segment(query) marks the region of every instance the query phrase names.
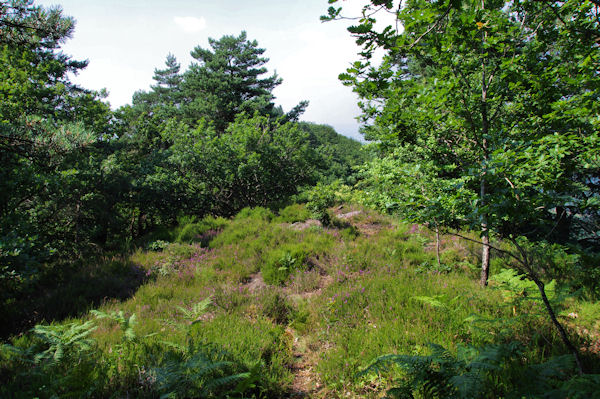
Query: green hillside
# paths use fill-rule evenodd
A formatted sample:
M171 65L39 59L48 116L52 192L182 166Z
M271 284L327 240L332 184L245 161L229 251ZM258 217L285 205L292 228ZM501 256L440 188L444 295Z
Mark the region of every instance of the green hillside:
M436 266L434 236L423 226L406 224L358 206L340 204L333 208L333 226L323 228L302 205L293 205L275 213L263 208L246 209L230 220L200 222L191 244L155 242L149 245L156 250L139 250L127 258L113 259L109 264L115 274L134 266L148 277L129 299L111 300L80 317L34 328L33 333L13 340L2 352L2 396L20 391L21 397L63 395L102 397L112 396L156 397L166 395L177 397L379 397L388 389L398 386L415 387L417 393L430 388L419 380L423 371L436 378L435 383L453 390L452 373L473 372L451 356L469 360L487 351L479 372L464 384L483 393L496 395L545 393L553 388L558 396L591 386L592 380L568 380L575 375L572 362L559 356L566 352L532 287L506 274L511 261L498 256L493 265L492 280L487 290L478 285L477 249L470 243L452 236L442 236L442 267ZM597 303L561 297L548 287L561 318L580 348L587 368L596 370L600 332ZM383 371L360 373L382 354L431 355L434 342L447 350L438 362L429 359L412 370L390 366ZM454 368L442 373L441 366Z

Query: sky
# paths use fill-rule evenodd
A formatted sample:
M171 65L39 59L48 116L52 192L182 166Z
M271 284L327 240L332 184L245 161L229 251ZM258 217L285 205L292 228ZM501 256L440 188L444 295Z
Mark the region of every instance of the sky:
M60 5L64 14L75 18L77 24L73 37L62 47L64 52L79 60L89 59L89 66L72 80L86 88L97 90L106 88L109 93L108 100L113 108L130 103L134 91L150 89L155 68L162 69L167 55L173 53L185 71L193 60L189 53L196 46L208 48L208 38L219 38L225 35L237 35L245 29L249 39L258 40L259 47L267 49L264 55L270 59L266 66L271 74L275 70L284 82L274 90L275 102L287 111L304 99L311 102L301 120L332 125L340 134L359 139L357 116L360 112L356 96L350 87L345 87L337 78L358 56L359 49L346 29L349 21L320 22L319 17L324 14L329 6L326 0L140 0L39 0L35 3L44 6ZM361 0L343 0L339 3L348 9L348 15L359 15Z

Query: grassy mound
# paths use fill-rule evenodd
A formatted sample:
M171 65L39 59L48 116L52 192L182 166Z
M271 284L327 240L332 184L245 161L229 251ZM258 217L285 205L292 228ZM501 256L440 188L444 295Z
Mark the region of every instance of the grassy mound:
M181 397L288 397L293 394L316 397L380 397L385 390L412 381L404 366L392 365L375 373L359 373L383 354L406 354L417 360L432 354L431 342L442 346L453 356L468 347L519 344L517 363L524 367L567 353L537 300L523 301L523 292L511 291L499 281L486 290L477 285L477 248L452 236L442 238L442 267L436 267L432 236L419 226L406 224L361 208L346 206L330 209L334 217L331 226L294 229L289 223L301 222L310 215L302 205L293 205L276 214L264 208L246 209L231 220L213 219L190 223L178 233L177 243L166 243L152 252L139 250L126 260L144 273L148 280L129 299L107 301L94 313L42 327L12 340L1 349L0 397L90 396ZM581 347L589 366L598 361L598 304L571 299L561 303L560 314ZM493 272L497 275L510 264L497 255ZM181 238L196 237L210 230L218 232L205 241ZM423 392L418 385L411 392Z

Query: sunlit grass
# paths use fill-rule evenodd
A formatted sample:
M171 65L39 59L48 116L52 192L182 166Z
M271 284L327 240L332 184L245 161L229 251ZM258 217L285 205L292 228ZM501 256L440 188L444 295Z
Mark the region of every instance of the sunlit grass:
M526 359L535 362L564 351L558 337L547 319L532 307L515 308L497 289L480 287L477 278L477 248L470 243L447 236L442 237L442 268L437 269L433 234L423 227L400 222L356 206L345 206L333 210L338 216L330 228L312 227L297 230L289 224L309 216L302 205L293 205L276 214L264 208L246 209L230 221L218 220L219 232L207 242L172 243L160 251L139 250L112 266L117 273L124 265L134 265L149 279L127 300L107 300L99 308L102 312L134 317L135 340L124 343L125 334L117 322L88 314L81 320L94 320L98 328L91 334L97 345L95 378L105 379L107 389L150 397L156 388L150 380L143 383L140 376L164 360L169 348L189 346L210 352L215 360L224 359L236 366L230 372L252 371L254 391L272 397L286 397L294 380L295 352L301 351L314 360L311 369L326 397L377 397L391 382L388 376L364 378L356 375L375 358L385 353L426 354L430 343L436 343L454 351L460 345L477 345L518 340L527 345ZM572 300L566 308L578 313L570 319L573 326L579 325L588 331L600 328L593 318L597 315L597 305ZM189 317L196 304L210 297L210 304L194 321ZM496 257L493 271L506 266L506 260Z

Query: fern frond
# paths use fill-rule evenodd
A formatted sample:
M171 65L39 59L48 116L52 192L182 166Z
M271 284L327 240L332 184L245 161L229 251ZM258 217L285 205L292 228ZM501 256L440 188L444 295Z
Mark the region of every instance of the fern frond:
M18 357L24 357L27 351L23 349L9 344L3 344L1 345L0 346L0 353L4 356L9 357L12 355Z
M444 303L439 300L440 299L444 297L444 295L438 295L433 297L425 296L414 296L410 298L413 299L420 301L429 305L433 307L441 308L445 308L446 306Z
M240 382L249 378L251 374L248 372L244 372L246 373L241 373L233 375L221 377L210 381L205 385L204 392L209 393L215 389L230 385L236 384Z
M113 311L108 313L97 310L92 310L89 312L99 319L108 319L113 321L117 323L120 327L123 332L125 341L130 342L134 341L137 337L135 333L134 328L137 323L136 314L134 313L126 319L124 312L121 310L118 312Z
M90 350L94 341L87 337L97 328L94 324L92 320L85 323L73 323L62 325L36 325L31 331L48 347L44 350L37 353L33 356L34 363L40 363L47 360L54 364L60 363L68 352L80 352Z
M213 297L209 296L201 301L193 305L190 310L182 307L177 307L183 314L185 319L191 322L191 326L199 322L201 316L205 314L209 307L212 303L212 298Z
M384 355L377 358L368 366L362 371L358 373L358 376L365 376L373 373L380 374L389 370L392 366L397 365L406 368L417 364L419 365L430 364L432 358L428 356L396 355L394 354L387 354L389 355Z
M186 354L187 352L187 348L182 345L168 341L159 341L163 344L176 350L177 351L181 354Z

